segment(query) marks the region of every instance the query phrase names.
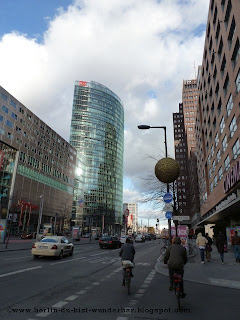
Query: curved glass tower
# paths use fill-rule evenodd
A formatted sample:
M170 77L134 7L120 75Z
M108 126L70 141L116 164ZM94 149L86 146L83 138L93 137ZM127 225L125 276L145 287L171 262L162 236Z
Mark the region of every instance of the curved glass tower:
M75 83L70 136L70 144L76 148L78 161L76 173L76 184L73 209L76 224L82 226L84 232L99 232L120 233L122 221L123 191L123 163L124 141L124 112L123 105L119 97L106 87L98 83L94 82L76 81Z

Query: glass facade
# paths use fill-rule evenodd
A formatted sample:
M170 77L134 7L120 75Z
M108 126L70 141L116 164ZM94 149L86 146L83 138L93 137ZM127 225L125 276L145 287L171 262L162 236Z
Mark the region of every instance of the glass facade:
M114 233L119 233L121 228L122 220L123 186L123 163L124 141L124 111L122 102L113 92L104 86L95 82L76 81L75 83L70 136L70 144L76 148L78 161L76 175L76 183L74 195L73 217L76 218L75 221L82 221L83 230L88 231L94 228L98 231Z

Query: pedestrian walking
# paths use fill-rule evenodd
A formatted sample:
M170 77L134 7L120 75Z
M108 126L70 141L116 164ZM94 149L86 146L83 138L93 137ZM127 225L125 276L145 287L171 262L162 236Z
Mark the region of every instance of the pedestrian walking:
M238 236L238 232L236 230L233 237L232 236L232 240L231 243L232 241L233 250L236 261L236 262L240 262L240 236Z
M205 237L207 240L208 241L206 245L205 252L207 261L210 262L211 257L212 245L213 242L208 233L206 233Z
M219 231L218 235L216 239L216 246L220 255L220 256L222 263L223 265L224 263L224 248L226 245L226 238L222 232L223 231Z
M204 263L205 252L206 246L208 242L208 240L204 237L203 237L201 232L199 232L197 236L196 243L198 245L200 253L201 259L201 263Z

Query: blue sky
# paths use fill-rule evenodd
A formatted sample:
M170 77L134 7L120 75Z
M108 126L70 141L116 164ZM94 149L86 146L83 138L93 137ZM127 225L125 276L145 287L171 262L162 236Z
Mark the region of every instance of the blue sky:
M202 60L209 0L76 0L72 1L68 0L0 0L0 85L8 91L37 115L65 139L69 139L74 80L95 81L107 86L123 100L125 116L124 195L124 202L140 202L146 191L146 177L150 177L155 183L154 169L156 161L164 156L164 137L160 130L138 130L137 125L167 126L168 153L170 157L174 157L172 113L178 111L178 106L181 101L182 81L195 78L196 71ZM154 213L160 216L161 206L157 200L155 208L149 203L139 206L139 219L146 219ZM65 10L58 10L61 6Z
M28 37L36 38L41 42L43 33L47 30L49 18L53 18L57 14L59 6L65 9L72 3L72 0L0 0L0 37L2 37L5 33L9 33L13 31L17 31L20 33L27 34Z

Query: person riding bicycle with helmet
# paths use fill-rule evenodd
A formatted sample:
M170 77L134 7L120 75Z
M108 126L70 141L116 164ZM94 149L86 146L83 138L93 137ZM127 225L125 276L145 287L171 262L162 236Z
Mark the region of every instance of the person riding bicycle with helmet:
M168 264L169 272L170 285L169 290L172 291L173 289L173 277L174 273L180 274L182 278L181 283L180 281L181 295L183 299L187 295L184 293L183 282L184 266L187 262L187 253L186 248L181 245L181 240L178 236L173 239L173 243L167 250L164 259L164 264Z
M119 255L122 259L123 260L128 260L132 262L133 262L135 254L135 250L134 246L131 242L131 240L130 238L126 238L126 242L121 249L119 253ZM133 277L132 271L132 267L131 270L131 277ZM123 285L125 285L125 280L123 280Z

